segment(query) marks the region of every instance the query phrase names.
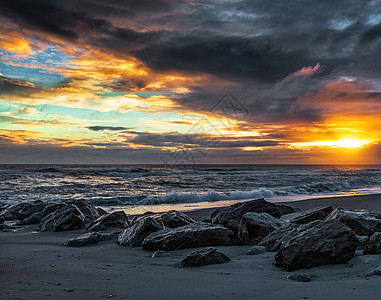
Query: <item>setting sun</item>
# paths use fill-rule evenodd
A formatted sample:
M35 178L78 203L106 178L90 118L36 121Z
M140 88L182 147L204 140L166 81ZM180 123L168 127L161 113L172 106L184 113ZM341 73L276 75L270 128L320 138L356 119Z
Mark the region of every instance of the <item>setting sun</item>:
M358 148L368 144L370 143L368 141L353 139L341 139L343 140L333 141L329 141L309 142L296 143L290 144L294 147L299 148L322 147L343 148Z

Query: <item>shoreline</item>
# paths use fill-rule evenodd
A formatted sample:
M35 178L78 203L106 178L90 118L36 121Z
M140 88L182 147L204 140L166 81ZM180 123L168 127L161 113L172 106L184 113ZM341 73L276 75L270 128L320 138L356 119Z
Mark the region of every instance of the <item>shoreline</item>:
M157 299L251 299L272 300L283 299L287 300L300 299L377 299L380 280L379 276L366 276L369 272L381 264L381 255L364 255L358 250L349 264L335 264L289 272L273 265L275 252L266 252L256 255L245 255L252 246L215 246L232 260L228 263L190 268L180 268L179 264L186 255L198 248L168 251L164 256L151 258L153 252L137 247L119 246L114 239L79 248L62 246L64 242L83 233L85 229L62 232L36 232L37 225L31 225L16 232L0 232L0 281L1 299L87 299L152 299L153 295ZM381 194L308 199L284 204L305 209L328 204L334 207L381 210ZM298 282L287 279L289 274L304 274L315 276L311 282ZM198 221L210 216L211 208L186 213Z

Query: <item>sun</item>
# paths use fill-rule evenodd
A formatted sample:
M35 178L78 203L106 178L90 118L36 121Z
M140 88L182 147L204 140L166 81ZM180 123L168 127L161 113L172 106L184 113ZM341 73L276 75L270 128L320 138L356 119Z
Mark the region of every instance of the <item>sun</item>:
M369 144L369 141L353 139L341 139L343 140L331 141L326 141L310 142L292 143L291 145L292 147L301 148L321 147L340 148L359 148L368 144Z

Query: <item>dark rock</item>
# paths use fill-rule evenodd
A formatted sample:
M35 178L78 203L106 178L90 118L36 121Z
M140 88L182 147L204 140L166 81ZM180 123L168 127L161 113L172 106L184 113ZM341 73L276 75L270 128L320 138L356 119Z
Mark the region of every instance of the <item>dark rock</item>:
M99 242L112 239L117 237L117 235L115 235L108 233L90 232L81 235L77 237L70 239L65 243L64 242L64 246L75 247L79 247L86 246L91 244L95 244Z
M289 214L281 217L281 219L292 223L299 224L304 224L317 220L324 220L333 210L332 206L321 206L323 207L319 207L300 212Z
M381 268L379 267L375 269L368 273L367 276L372 276L376 275L377 276L381 276Z
M303 274L298 274L294 273L287 276L287 279L294 280L292 281L305 282L309 282L315 277L317 276L313 275Z
M49 214L42 219L39 227L41 231L62 231L73 230L82 228L85 224L85 217L79 209L74 205L70 205L66 204L65 206L61 208L56 210L52 213Z
M118 238L118 243L123 246L127 246L136 247L141 246L143 241L146 237L152 233L164 228L162 223L155 219L150 217L146 217L137 221L132 225L121 232Z
M47 203L42 201L38 201L40 200L29 203L26 203L22 208L17 211L16 210L15 216L16 216L18 220L22 221L29 217L35 213L41 213L42 215L42 212L47 205Z
M241 218L245 213L250 212L255 212L259 213L263 212L271 215L276 218L280 218L282 216L282 212L285 211L285 207L283 205L282 207L269 202L264 199L255 199L257 200L248 201L232 205L232 206L220 208L214 211L211 215L211 219L213 224L221 224L226 227L231 229L237 237L239 225ZM290 210L294 211L291 207Z
M145 249L154 251L159 250L173 250L187 248L205 247L209 246L226 245L232 245L233 232L221 225L206 223L195 223L186 226L170 229L161 230L150 235L144 240L142 245Z
M184 213L177 211L173 210L168 212L160 213L154 213L148 212L141 216L136 217L132 219L131 224L132 225L136 222L140 221L140 220L148 217L156 219L158 222L163 223L164 227L175 228L185 226L190 224L195 223L195 221Z
M364 254L381 254L381 232L375 232L370 238L364 251Z
M66 206L66 204L64 203L51 203L53 204L49 204L44 208L43 213L43 217L44 217L52 213L57 210Z
M129 223L128 224L128 220L127 216L124 211L116 211L109 214L102 215L88 226L87 231L104 231L109 229L122 228L127 228Z
M274 263L276 266L281 267L288 271L306 268L310 268L322 265L338 263L346 263L352 258L359 243L357 238L352 230L337 220L329 220L328 222L320 221L313 227L300 233L285 244L282 245L275 256Z
M285 244L294 237L302 232L314 227L315 225L319 224L319 221L313 221L315 222L308 223L303 225L291 224L286 225L286 226L274 231L262 239L257 245L265 246L267 251L278 251L283 244Z
M70 204L72 204L76 206L82 212L85 217L85 219L86 223L90 223L99 218L101 216L100 215L96 207L92 204L85 200L72 200L65 203Z
M327 216L326 220L336 219L343 223L349 227L358 235L371 237L375 233L381 231L381 213L376 211L358 210L346 210L339 208L334 211L328 216Z
M368 242L370 238L367 236L358 236L357 234L357 237L359 241L359 245L357 249L358 250L365 250L368 244Z
M159 250L155 252L154 252L151 257L152 258L168 257L173 256L173 254L167 251Z
M184 258L180 265L182 266L180 267L192 267L209 265L214 264L219 264L228 262L231 260L226 255L220 252L219 252L214 248L203 248L205 249L197 250L192 252Z
M280 228L284 225L284 222L271 216L270 214L264 213L248 212L243 215L241 219L238 231L238 235L237 239L239 244L257 244L262 238L266 236L273 231Z
M32 214L32 215L25 219L24 219L22 223L26 225L37 224L39 224L41 221L43 217L43 214L41 210L40 212L36 212Z
M250 248L246 254L249 255L256 255L266 252L266 248L263 246L252 246L254 247Z
M293 213L297 211L297 210L291 207L286 205L281 205L279 204L277 205L280 210L282 216L285 215Z

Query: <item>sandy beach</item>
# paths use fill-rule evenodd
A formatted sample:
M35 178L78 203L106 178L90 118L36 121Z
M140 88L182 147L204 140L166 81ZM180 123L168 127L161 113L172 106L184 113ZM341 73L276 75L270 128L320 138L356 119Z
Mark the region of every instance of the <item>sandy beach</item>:
M273 265L274 252L267 252L257 255L245 255L250 246L215 247L232 259L229 263L191 268L179 268L179 262L194 249L172 250L168 256L151 258L152 252L137 248L119 246L115 241L105 241L98 244L79 248L66 247L62 245L70 238L77 236L85 230L62 232L36 232L36 225L31 225L24 229L14 232L0 232L0 299L95 299L102 298L125 299L379 299L380 276L365 276L381 263L381 255L363 255L359 250L349 264L320 266L312 269L287 272ZM345 197L323 198L286 203L303 210L322 205L331 205L335 207L381 210L381 195L366 195ZM286 278L291 273L316 275L311 282L296 282ZM196 220L208 218L213 208L187 213Z

